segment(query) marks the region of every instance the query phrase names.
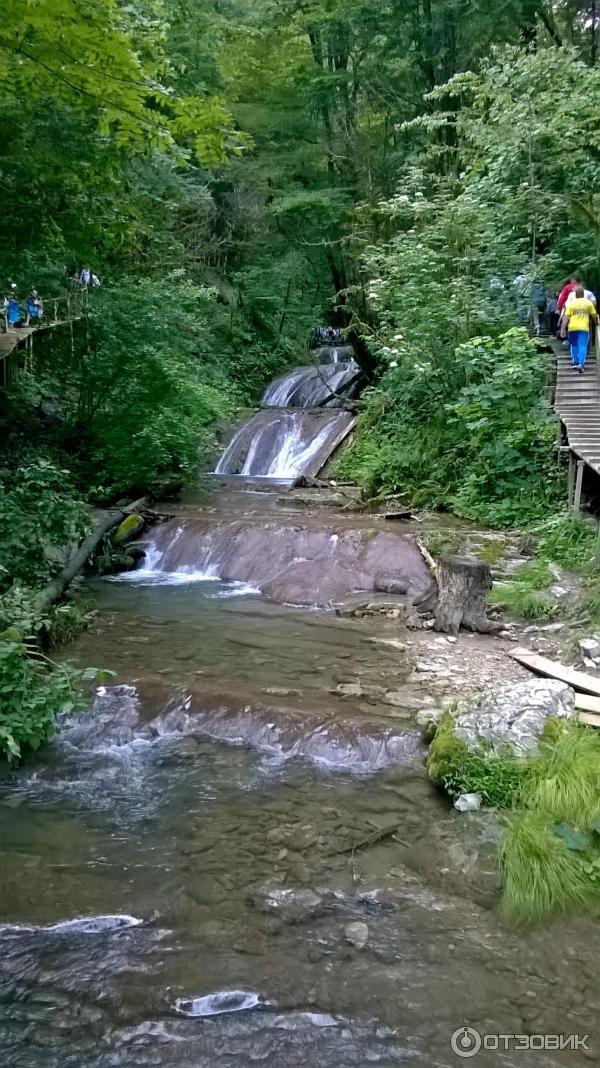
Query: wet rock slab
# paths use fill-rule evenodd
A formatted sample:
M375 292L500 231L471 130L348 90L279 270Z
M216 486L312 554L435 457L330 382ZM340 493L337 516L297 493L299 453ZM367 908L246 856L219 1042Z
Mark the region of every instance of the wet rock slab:
M344 600L361 590L374 591L375 581L385 574L396 589L402 587L408 602L418 599L432 589L432 581L413 534L400 535L377 530L328 527L321 529L272 523L250 523L242 521L219 523L171 521L156 529L149 552L153 571L158 574L205 575L249 584L276 602L296 605L329 606ZM389 597L385 601L383 597L366 598L366 611L386 611L406 612L406 601Z

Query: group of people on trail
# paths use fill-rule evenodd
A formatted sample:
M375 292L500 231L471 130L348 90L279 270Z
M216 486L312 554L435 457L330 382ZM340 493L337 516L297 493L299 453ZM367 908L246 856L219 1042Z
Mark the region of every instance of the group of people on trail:
M558 329L561 336L568 339L573 367L582 375L591 339L591 328L598 320L596 295L584 286L578 276L574 276L563 288L557 298Z
M16 283L12 283L8 294L4 296L2 306L5 322L6 332L11 332L20 327L39 324L44 319L44 304L36 289L32 289L25 300L25 311L22 306L18 296Z
M88 266L84 266L80 271L76 269L72 277L72 281L75 287L86 290L91 287L97 287L101 285L101 282L96 272Z
M342 341L342 332L340 328L336 328L331 326L327 327L320 326L315 328L314 332L315 342L323 344L340 344Z
M582 374L591 340L591 327L597 320L597 302L595 294L583 284L579 276L573 275L560 291L555 289L548 297L543 281L533 279L524 271L514 279L513 285L517 292L517 308L520 321L528 323L534 335L539 336L544 333L560 337L570 349L574 368Z

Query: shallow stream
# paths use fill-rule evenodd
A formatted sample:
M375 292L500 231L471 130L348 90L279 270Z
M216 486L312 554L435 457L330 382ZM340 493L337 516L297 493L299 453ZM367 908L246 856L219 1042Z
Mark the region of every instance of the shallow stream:
M591 1033L590 1052L479 1052L472 1063L521 1067L585 1064L599 1056L597 931L589 922L563 921L546 930L506 931L494 913L496 881L493 853L500 831L493 818L455 814L425 781L421 741L412 719L421 702L399 639L411 639L395 619L350 619L270 602L246 586L198 576L149 574L122 581L95 581L87 592L99 613L88 631L64 653L70 660L114 669L118 677L97 694L92 712L67 719L53 743L23 767L0 776L0 975L0 1064L5 1068L239 1068L257 1064L271 1068L418 1065L443 1068L464 1062L450 1049L451 1034L466 1024L485 1034ZM247 514L278 515L276 491L247 495ZM202 515L229 519L233 506L228 495ZM304 520L315 528L326 521L313 513ZM389 705L381 697L390 691L403 696Z

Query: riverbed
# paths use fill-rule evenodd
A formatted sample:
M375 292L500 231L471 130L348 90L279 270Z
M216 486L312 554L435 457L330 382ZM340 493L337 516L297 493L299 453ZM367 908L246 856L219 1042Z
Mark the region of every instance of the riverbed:
M93 1068L269 1066L457 1065L450 1036L465 1024L486 1034L591 1033L590 1052L480 1051L472 1063L487 1066L578 1065L597 1058L600 1039L593 1034L598 1001L596 931L589 921L564 919L549 928L517 933L502 926L494 911L497 883L494 854L502 830L494 816L456 814L426 781L416 710L442 701L456 683L456 665L463 664L463 691L506 674L506 642L462 635L456 643L405 626L391 611L359 618L273 602L247 585L189 574L94 580L86 595L99 614L64 657L114 670L116 676L96 693L93 711L66 718L53 743L18 770L1 772L2 841L0 1062L12 1068ZM180 506L185 518L229 519L233 513L292 522L275 486L269 493L229 494L204 507L191 498ZM302 517L311 526L358 524L322 509Z

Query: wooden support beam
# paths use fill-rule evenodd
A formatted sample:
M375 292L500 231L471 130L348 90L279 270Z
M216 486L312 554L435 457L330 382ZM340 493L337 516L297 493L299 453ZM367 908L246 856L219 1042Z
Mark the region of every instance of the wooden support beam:
M577 460L577 468L574 500L573 509L575 515L579 516L581 512L581 499L583 475L585 463L583 460Z
M567 481L568 509L571 510L573 505L573 501L575 480L575 458L573 452L569 451L569 457L568 474Z

